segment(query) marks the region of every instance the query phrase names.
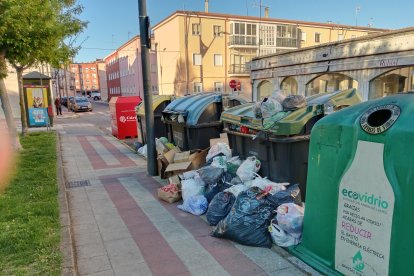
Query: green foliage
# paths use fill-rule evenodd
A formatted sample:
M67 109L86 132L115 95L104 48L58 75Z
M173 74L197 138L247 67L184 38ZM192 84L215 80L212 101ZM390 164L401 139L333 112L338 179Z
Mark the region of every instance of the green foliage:
M53 65L66 61L76 53L77 49L71 45L65 44L65 40L75 36L86 27L86 23L76 17L82 12L82 6L77 5L76 1L70 0L0 0L0 50L6 50L6 59L15 66L24 67L32 66L37 63L52 63Z
M24 149L20 154L15 175L5 193L0 196L0 275L59 275L61 271L60 234L57 177L56 133L43 133L31 134L21 139Z

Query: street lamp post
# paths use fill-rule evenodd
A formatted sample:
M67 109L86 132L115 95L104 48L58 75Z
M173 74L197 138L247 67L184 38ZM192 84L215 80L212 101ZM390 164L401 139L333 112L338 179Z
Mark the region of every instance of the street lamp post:
M140 35L141 54L142 66L143 81L144 95L144 101L145 115L147 134L147 171L149 175L154 176L157 174L156 154L155 140L154 123L154 116L152 106L152 93L150 87L150 68L149 49L151 48L151 44L150 23L148 15L147 17L146 4L146 0L138 0L139 17Z

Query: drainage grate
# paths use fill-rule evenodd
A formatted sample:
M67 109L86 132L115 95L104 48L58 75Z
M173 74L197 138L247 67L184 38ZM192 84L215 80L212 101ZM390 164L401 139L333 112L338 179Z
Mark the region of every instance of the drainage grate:
M66 183L66 187L69 188L74 188L81 187L90 186L90 181L88 180L82 180L78 181L69 181Z

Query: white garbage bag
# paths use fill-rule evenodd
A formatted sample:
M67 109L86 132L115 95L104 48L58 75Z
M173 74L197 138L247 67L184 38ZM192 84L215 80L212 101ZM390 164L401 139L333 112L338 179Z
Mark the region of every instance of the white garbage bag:
M203 185L199 185L196 180L192 179L181 180L182 190L182 197L184 201L193 196L200 195L204 193L204 189L205 189Z
M228 159L230 159L232 156L230 146L225 143L217 143L211 147L206 157L206 162L208 162L214 157L220 154L223 154Z
M236 174L241 180L243 182L247 181L252 180L255 178L255 174L260 170L261 162L254 156L250 156L244 161L243 162L237 170Z
M277 224L275 220L272 220L268 230L269 230L272 239L275 244L282 247L287 247L299 244L301 240L300 238L296 238L288 234Z
M297 205L293 203L287 203L280 205L277 209L277 214L276 218L278 224L282 229L295 238L300 238L302 234L303 225L304 211L304 207Z
M228 192L233 194L236 197L242 192L248 189L249 188L242 184L236 184L238 185L234 185L229 188L225 189L224 192Z

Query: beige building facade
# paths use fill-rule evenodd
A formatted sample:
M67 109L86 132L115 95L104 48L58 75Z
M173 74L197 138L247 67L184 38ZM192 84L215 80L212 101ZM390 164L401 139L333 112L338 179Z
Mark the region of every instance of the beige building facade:
M334 24L296 21L201 12L177 11L153 27L158 65L158 79L159 93L181 95L202 92L215 92L235 93L249 100L252 100L252 83L250 77L250 69L246 66L254 57L278 53L345 39L354 38L374 33L380 33L387 30ZM235 89L230 88L229 84L232 79L240 85Z

